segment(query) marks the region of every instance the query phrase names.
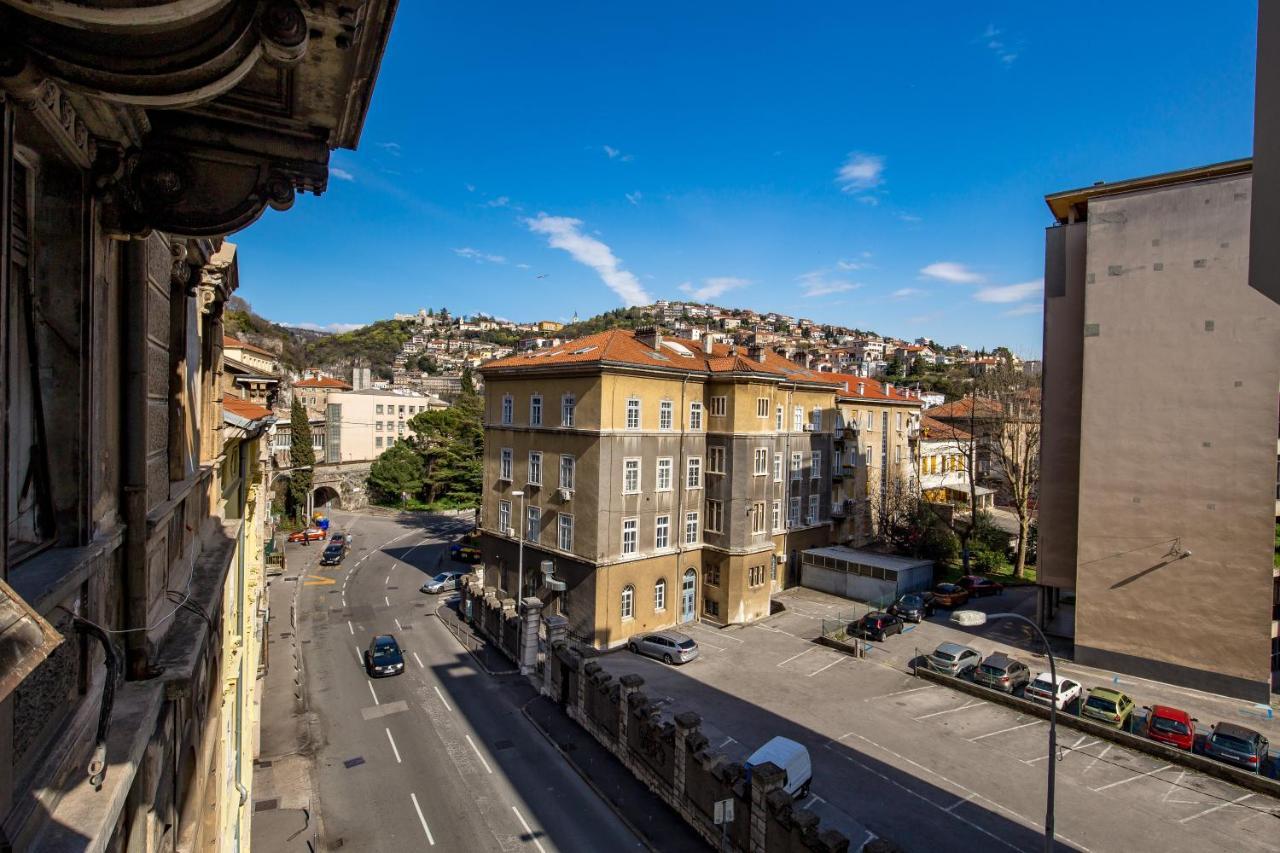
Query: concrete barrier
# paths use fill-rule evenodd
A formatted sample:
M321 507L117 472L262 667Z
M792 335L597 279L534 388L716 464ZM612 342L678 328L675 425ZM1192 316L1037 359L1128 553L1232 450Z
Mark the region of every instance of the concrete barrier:
M1087 718L1059 711L1056 718L1059 724L1096 737L1104 738L1135 751L1146 753L1167 762L1179 764L1207 775L1268 796L1280 798L1280 782L1269 778L1233 767L1205 756L1175 748L1147 738L1110 727ZM1048 720L1050 715L1049 707L963 679L937 673L923 666L914 667L916 676L967 694L1009 707L1022 713Z

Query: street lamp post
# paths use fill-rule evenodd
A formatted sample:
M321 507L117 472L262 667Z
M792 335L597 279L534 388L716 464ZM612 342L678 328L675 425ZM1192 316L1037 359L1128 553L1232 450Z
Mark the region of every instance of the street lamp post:
M525 516L525 493L521 490L515 490L510 494L521 499L519 521L521 527L515 528L518 539L518 579L517 600L523 599L523 552L524 530L523 526L527 523Z
M1049 642L1037 624L1032 620L1020 614L1009 612L989 614L974 610L960 610L952 614L951 621L961 626L968 627L980 626L989 621L997 621L1003 619L1015 619L1030 625L1044 646L1049 663L1054 694L1050 702L1050 715L1046 813L1044 853L1052 853L1054 846L1054 817L1055 783L1057 753L1056 720L1058 689L1055 660Z

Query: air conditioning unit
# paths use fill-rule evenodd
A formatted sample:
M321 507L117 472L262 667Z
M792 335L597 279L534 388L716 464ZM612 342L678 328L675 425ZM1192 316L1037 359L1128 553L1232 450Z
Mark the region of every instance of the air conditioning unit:
M561 501L567 501L572 499L574 493L572 489L566 488L558 488L558 496Z
M803 427L803 431L808 432L814 432L818 430L817 425L810 423L806 423Z
M780 565L784 565L787 561L787 556L785 552L779 552L775 554L775 558L776 562Z
M514 528L507 527L504 532L506 537L511 538L515 538L515 532Z

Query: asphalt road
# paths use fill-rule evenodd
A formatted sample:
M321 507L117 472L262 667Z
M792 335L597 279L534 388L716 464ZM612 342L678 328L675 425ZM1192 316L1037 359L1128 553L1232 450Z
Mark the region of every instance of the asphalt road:
M353 533L353 548L341 566L319 567L320 546L288 545L289 575L300 571L299 624L310 706L317 718L317 774L324 849L371 851L441 850L564 851L644 849L638 840L527 721L519 709L533 694L526 680L516 676L491 677L481 670L434 615L437 598L417 591L461 525L442 515L409 525L390 518L334 512L331 529ZM367 677L360 655L375 633L394 633L406 651L406 669L403 675L376 679Z

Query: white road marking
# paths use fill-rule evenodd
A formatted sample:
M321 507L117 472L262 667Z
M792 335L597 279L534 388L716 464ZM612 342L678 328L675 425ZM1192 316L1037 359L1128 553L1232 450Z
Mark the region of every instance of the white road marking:
M1082 772L1082 774L1087 772L1095 766L1097 762L1107 754L1112 747L1112 744L1108 744L1100 754L1092 759L1087 767Z
M416 794L411 793L411 798L423 829L431 846L435 845L434 839L416 797Z
M444 705L447 711L452 712L452 709L447 700L443 694L440 690L438 686L433 686L435 691L440 699ZM416 658L416 652L415 655Z
M358 661L362 665L364 664L364 660L361 651L358 647L353 647Z
M345 597L345 592L342 596L342 604L344 607L348 605L347 604Z
M365 681L368 687L373 698L375 705L379 705L380 703L377 697L371 682Z
M1060 750L1065 749L1068 751L1074 751L1086 749L1101 744L1102 740L1093 740L1086 743L1087 735L1079 738L1076 743L1069 747L1059 747ZM1045 754L1031 759L1024 759L1023 762L1029 765L1046 759L1049 755Z
M1174 765L1168 764L1158 768L1111 783L1091 789L1096 792L1101 792L1138 779L1154 775L1167 769L1171 769Z
M399 622L398 618L395 618L394 620L396 624L398 630L403 631L403 628Z
M1162 803L1167 803L1170 795L1180 786L1183 779L1185 777L1186 771L1182 769L1176 779L1171 783L1169 788L1161 799Z
M1043 723L1043 720L1035 720L1030 722L1010 727L1003 729L978 736L968 739L972 742L984 739L989 737L1014 731L1024 728L1038 725Z
M975 795L973 794L969 794L944 809L943 810L949 813L965 803L970 801Z
M939 685L927 685L920 687L916 687L897 691L865 699L863 701L867 702L879 700L921 691L934 689L938 689Z
M837 658L828 664L811 673L809 673L807 677L812 677L833 666L842 662L845 658L843 656Z
M492 770L488 763L472 739L469 735L463 735L485 768L488 773L492 774Z
M349 631L351 635L354 635L354 629L350 620L347 620L348 628L349 626Z
M387 606L389 607L390 605L388 596L384 596L384 600Z
M412 652L413 656L417 663L419 664L420 668L425 669L425 666L416 652Z
M816 647L810 647L780 662L775 666L780 667L816 649Z
M385 729L385 730L397 763L402 763L401 758L394 740L388 728Z
M686 623L683 627L693 630L710 634L720 639L741 643L746 641L726 634L722 631L714 631L701 626L695 623Z
M986 704L981 700L975 700L961 706L927 714L913 718L917 721L955 712L964 710L979 705Z
M545 849L534 835L533 831L519 811L517 807L513 805L512 808L525 831L530 837L540 853L545 853Z
M726 738L716 749L722 749L728 744L732 742L738 742L731 736L726 736Z
M802 808L805 810L809 809L815 802L827 802L822 798L815 794L813 794L810 799Z
M1254 796L1254 793L1249 793L1228 802L1224 802L1187 817L1180 820L1179 823L1186 823L1232 805L1237 805L1247 799Z

